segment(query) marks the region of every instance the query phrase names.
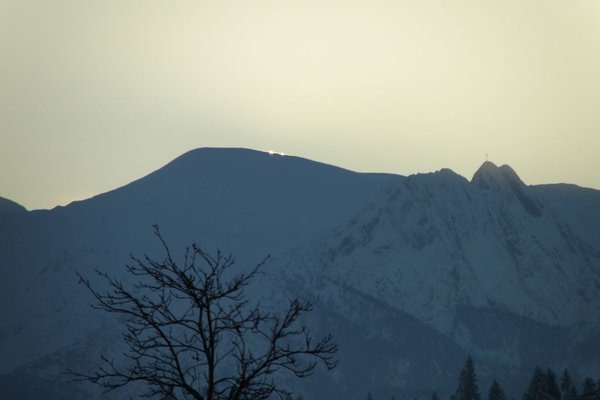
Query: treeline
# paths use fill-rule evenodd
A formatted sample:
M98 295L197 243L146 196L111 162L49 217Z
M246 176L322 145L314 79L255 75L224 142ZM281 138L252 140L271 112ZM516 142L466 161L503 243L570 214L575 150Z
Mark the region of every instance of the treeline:
M527 389L523 395L521 400L600 400L600 378L597 382L592 378L588 377L584 379L579 391L566 368L559 379L551 368L545 371L536 366ZM478 385L478 379L475 370L475 366L471 356L469 356L460 374L456 391L449 400L485 400L480 393ZM487 400L508 400L504 391L497 380L494 378L487 392ZM430 400L440 400L438 393L433 392ZM367 400L375 400L370 392L367 396Z

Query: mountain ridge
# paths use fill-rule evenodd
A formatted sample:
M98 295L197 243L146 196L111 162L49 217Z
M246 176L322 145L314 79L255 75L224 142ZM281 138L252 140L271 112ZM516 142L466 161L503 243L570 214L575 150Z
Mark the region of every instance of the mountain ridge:
M13 203L29 212L45 212L57 209L62 209L74 205L87 202L98 197L102 197L113 192L121 190L127 187L141 182L147 179L153 179L154 176L163 174L176 164L190 161L208 153L212 153L221 157L224 156L229 158L249 155L262 156L267 155L274 158L280 157L281 158L292 159L311 164L334 168L343 171L358 174L377 176L391 176L405 178L405 176L394 173L380 172L360 172L347 168L338 166L325 162L313 160L299 156L274 152L241 147L198 147L185 152L157 169L137 179L125 184L92 196L86 199L72 201L64 206L60 205L47 209L37 209L29 210L24 206L7 198L0 197L0 213L2 210L2 203ZM470 181L472 184L478 174L487 169L486 166L490 165L497 169L515 177L521 184L525 184L510 165L504 164L499 167L492 162L485 160L476 171ZM600 193L600 189L585 187L574 184L566 183L543 183L545 184L525 185L531 187L541 187L548 188L569 186L575 190L592 191ZM462 175L458 174L449 168L443 168L429 173L433 173L445 171L450 171L455 174L462 177ZM410 175L418 175L424 173L416 173Z
M8 219L0 227L0 265L5 277L0 283L0 311L7 317L0 322L0 373L35 376L60 364L75 345L99 334L99 326L115 325L109 317L90 312L86 304L92 301L77 282L75 271L88 275L96 268L121 277L130 253L159 255L150 227L157 222L175 252L195 241L209 252L220 247L248 266L271 252L275 267L262 279L259 292L277 304L294 293L322 299L323 305L316 310L315 323L321 331L335 331L346 348L358 343L376 347L369 360L386 359L385 366L360 365L361 349L350 351L334 377L350 399L362 385L375 385L377 380L355 369L357 364L383 379L380 395L416 394L438 379L440 394L452 390L454 368L463 360L423 357L408 344L394 344L393 332L411 329L403 338L434 347L441 341L453 347L454 359L471 351L487 372L497 372L517 389L532 361L557 368L571 366L587 373L600 364L600 352L585 353L600 329L600 321L591 317L600 309L600 191L559 185L527 186L510 167L483 164L470 181L449 169L407 176L361 173L301 158L251 150L201 148L186 153L159 169L117 189L55 209L22 213L26 218ZM540 346L565 345L548 355L534 346L538 334ZM328 397L316 387L311 393L315 399ZM319 374L315 382L331 382L330 378ZM384 354L387 346L399 354Z

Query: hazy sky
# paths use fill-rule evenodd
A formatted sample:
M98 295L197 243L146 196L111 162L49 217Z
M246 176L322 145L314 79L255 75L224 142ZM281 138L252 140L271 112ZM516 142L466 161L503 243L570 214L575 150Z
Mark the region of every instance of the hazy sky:
M433 171L446 166L469 178L489 153L491 162L511 165L526 183L568 182L600 189L600 0L466 0L356 1L350 0L258 1L0 0L0 194L32 209L53 207L118 187L151 172L189 149L206 146L272 149L360 171L380 171L404 174Z

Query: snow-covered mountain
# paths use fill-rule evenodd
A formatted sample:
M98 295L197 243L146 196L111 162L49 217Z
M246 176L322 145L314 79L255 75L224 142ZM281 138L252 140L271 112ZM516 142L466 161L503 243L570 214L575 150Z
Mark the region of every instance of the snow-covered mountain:
M6 316L0 323L0 391L16 398L90 398L89 387L66 385L58 373L71 364L93 365L99 352L113 352L118 333L110 331L113 321L86 306L92 301L77 280L75 270L91 277L94 267L122 277L129 254L156 254L157 248L150 226L159 223L173 250L195 242L211 252L218 247L234 254L241 264L253 264L269 253L275 256L262 286L273 303L295 294L320 299L311 321L320 332L332 332L340 346L340 366L330 374L317 374L308 386L294 388L310 398L364 398L368 390L381 396L428 395L432 389L448 395L467 353L472 353L480 366L483 384L496 375L511 391L520 388L534 365L558 368L569 366L576 374L600 374L600 191L568 185L527 186L510 167L484 163L470 181L448 170L405 177L388 174L361 174L304 159L241 149L200 149L189 152L146 177L108 193L48 211L28 212L10 200L0 199L0 311Z
M565 217L526 186L508 166L498 167L487 161L477 172L470 182L449 170L429 174L412 176L389 187L388 192L355 216L353 220L320 245L319 259L318 272L332 281L349 285L363 293L369 294L430 324L444 333L451 333L455 328L455 310L462 304L477 308L491 307L511 312L548 325L569 326L594 322L600 318L600 297L596 295L600 287L600 251L593 243L600 234L600 224L596 225L589 240L578 234Z

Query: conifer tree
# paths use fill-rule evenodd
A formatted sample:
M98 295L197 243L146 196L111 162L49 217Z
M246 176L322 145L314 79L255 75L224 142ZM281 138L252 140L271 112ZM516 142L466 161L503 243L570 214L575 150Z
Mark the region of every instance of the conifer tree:
M367 400L374 400L372 395L369 391L368 395Z
M583 390L581 396L581 400L597 400L599 397L597 388L596 383L592 378L588 377L586 377L584 381Z
M561 382L562 400L577 400L578 396L576 388L567 369L563 371Z
M523 397L523 400L545 400L546 396L546 376L540 368L536 366L528 388L526 392Z
M431 400L440 400L438 395L437 392L433 391L432 394Z
M545 392L551 399L556 400L561 400L561 393L559 388L557 382L556 376L552 369L548 369L546 373L545 386Z
M455 400L481 400L480 395L478 388L477 381L477 377L475 371L474 363L471 356L469 355L466 361L465 366L461 372L459 379L458 387L455 394Z
M506 400L505 394L504 393L497 381L494 379L489 392L488 400Z

